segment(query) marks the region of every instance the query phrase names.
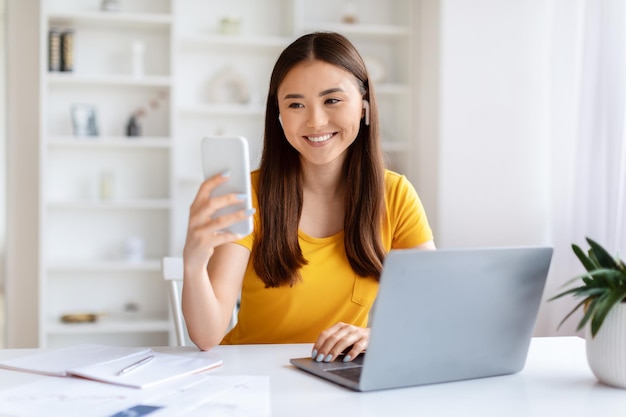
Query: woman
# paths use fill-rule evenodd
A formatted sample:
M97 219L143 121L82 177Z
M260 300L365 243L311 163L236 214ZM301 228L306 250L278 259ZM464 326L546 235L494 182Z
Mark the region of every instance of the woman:
M183 310L190 337L199 348L206 350L217 344L314 342L312 357L318 361L333 361L345 350L344 362L352 360L367 348L369 339L368 314L376 295L385 254L391 249L414 248L434 249L433 236L418 196L406 178L384 169L380 144L377 105L362 58L347 38L335 33L313 33L301 37L288 46L278 58L271 77L266 108L264 146L259 170L252 173L253 203L256 213L240 212L211 220L211 214L225 206L240 202L236 195L211 198L211 191L229 178L218 175L203 182L191 206L188 233L183 255L184 263ZM254 215L254 233L245 237L215 231ZM231 313L241 292L241 300L238 324L224 337Z

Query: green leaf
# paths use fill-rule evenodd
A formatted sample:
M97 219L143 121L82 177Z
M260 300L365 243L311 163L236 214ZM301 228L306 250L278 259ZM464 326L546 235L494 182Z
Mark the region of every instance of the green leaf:
M599 269L588 274L594 281L593 286L601 286L608 287L612 289L617 289L617 288L626 286L626 275L622 272L617 270L605 269Z
M557 328L558 329L561 327L564 322L576 312L579 308L585 304L586 300L583 300L573 308L563 319L559 324Z
M586 239L589 244L594 255L600 265L606 268L617 269L617 264L615 260L603 247L593 240L587 237Z
M587 306L585 313L579 323L577 327L577 331L578 331L582 330L591 317L595 309L595 307L599 302L600 299L601 301L601 297L597 297L599 298L594 298Z
M626 295L626 288L622 288L617 291L607 294L607 297L603 298L601 302L598 303L596 308L594 308L593 317L591 323L591 333L593 338L596 335L603 323L606 317L609 313L613 307L622 301Z
M592 285L584 285L576 287L570 288L548 299L548 301L552 301L556 299L560 298L566 295L572 295L577 298L582 297L595 297L600 295L608 290L605 286L596 285L595 281Z
M574 244L572 244L572 248L574 252L587 271L591 271L597 268L596 267L596 266L591 259L587 257L587 256L584 252L578 245Z
M581 330L589 323L592 336L596 335L610 311L616 304L626 299L626 264L618 257L612 257L601 245L589 238L586 239L590 247L586 255L579 246L573 244L572 249L585 268L587 272L569 280L563 285L564 290L547 300L551 301L568 295L573 297L582 299L565 317L560 323L559 327L579 309L584 306L584 313L576 329Z

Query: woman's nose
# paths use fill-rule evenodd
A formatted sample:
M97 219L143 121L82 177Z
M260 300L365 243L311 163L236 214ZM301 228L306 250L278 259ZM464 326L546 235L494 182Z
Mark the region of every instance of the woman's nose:
M316 127L324 126L328 123L326 112L322 108L316 107L310 107L307 116L307 127L311 127L315 128Z

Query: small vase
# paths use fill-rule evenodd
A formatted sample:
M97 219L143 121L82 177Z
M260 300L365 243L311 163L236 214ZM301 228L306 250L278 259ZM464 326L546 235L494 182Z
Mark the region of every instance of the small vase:
M614 306L605 319L601 327L593 339L591 335L590 324L587 324L585 332L587 358L589 366L596 377L602 383L616 387L622 388L626 388L626 303L622 302Z
M131 116L126 127L126 136L129 137L137 137L141 136L141 127L138 121L136 116Z

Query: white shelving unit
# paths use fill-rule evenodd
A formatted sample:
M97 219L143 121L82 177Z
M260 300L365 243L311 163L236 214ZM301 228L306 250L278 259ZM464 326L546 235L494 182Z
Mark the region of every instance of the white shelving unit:
M252 165L258 165L262 143L266 94L271 70L281 50L299 35L314 30L333 30L343 33L354 42L368 63L381 114L383 147L390 167L403 173L409 166L411 148L413 72L411 68L414 30L412 0L333 0L232 0L122 0L119 12L100 11L101 0L41 0L41 127L40 146L41 174L40 241L42 257L40 276L40 345L55 346L86 341L134 345L160 345L174 342L166 292L160 272L160 258L166 255L181 256L185 239L189 206L201 181L200 140L207 135L241 135L249 138ZM48 72L47 37L49 28L72 29L74 36L74 70L70 72ZM97 111L98 137L74 137L69 109L77 103L91 104ZM139 108L148 109L142 120L143 136L127 138L124 131L129 118ZM103 314L96 323L68 324L59 321L62 314L85 311ZM138 238L144 243L145 257L136 261L124 260L124 242ZM143 75L134 74L131 65L132 44L139 40L145 47ZM348 15L354 15L356 22L343 22Z
M162 345L170 342L170 325L166 289L160 273L160 258L169 253L171 206L172 110L170 97L173 93L171 3L164 0L124 0L118 12L100 11L100 0L41 0L41 130L40 145L42 205L40 209L40 233L43 258L40 274L40 345L51 347L82 342L96 342L135 345ZM73 30L73 70L69 72L48 72L48 30ZM90 104L96 111L98 135L94 137L76 137L73 132L71 110L75 103ZM141 137L125 137L126 125L131 115L140 108L144 110ZM141 42L145 49L143 73L133 73L131 65L132 42ZM98 321L91 323L62 323L61 315L84 312L99 314ZM131 242L143 243L143 255L130 257L125 251L125 245Z

